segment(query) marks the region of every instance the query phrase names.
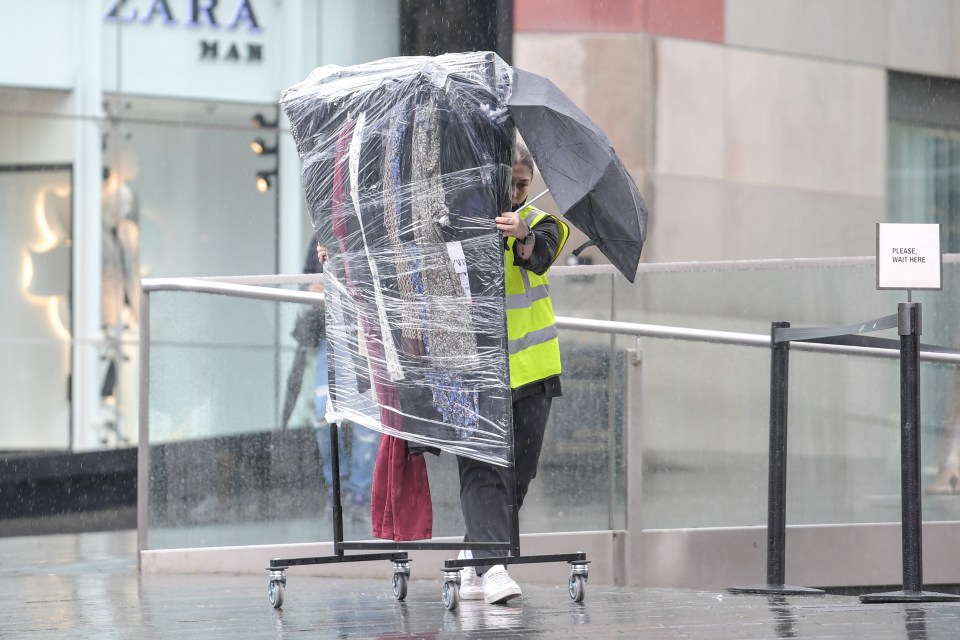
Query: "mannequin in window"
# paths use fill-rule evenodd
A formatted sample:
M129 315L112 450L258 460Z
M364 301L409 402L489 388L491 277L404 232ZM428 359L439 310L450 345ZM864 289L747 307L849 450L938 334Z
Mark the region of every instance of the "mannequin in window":
M140 283L139 239L139 200L135 192L106 166L103 175L102 210L103 229L101 315L106 344L104 356L107 365L101 388L101 396L105 404L115 404L115 398L119 365L123 359L119 342L124 332L139 321ZM126 440L115 421L106 424L108 430L114 431L121 442Z

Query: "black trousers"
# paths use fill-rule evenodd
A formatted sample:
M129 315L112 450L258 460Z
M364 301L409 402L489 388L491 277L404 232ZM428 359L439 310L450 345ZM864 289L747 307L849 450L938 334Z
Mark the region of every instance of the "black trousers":
M509 468L458 455L460 483L460 497L466 532L463 540L471 542L510 542L510 514L512 509L507 484L510 474ZM513 403L513 414L517 510L521 507L530 484L536 475L547 421L553 398L541 392L519 399ZM473 557L478 558L506 555L505 550L473 550ZM478 574L482 574L488 567L477 567Z

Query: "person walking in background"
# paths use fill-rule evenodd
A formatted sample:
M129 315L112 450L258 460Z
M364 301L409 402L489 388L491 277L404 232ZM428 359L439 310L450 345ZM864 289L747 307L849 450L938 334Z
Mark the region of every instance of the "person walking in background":
M338 425L339 447L339 465L342 503L353 511L351 515L356 519L369 514L370 501L373 471L380 440L379 432L364 428L354 428L347 420ZM329 372L326 334L325 329L318 342L315 364L315 395L314 399L315 433L321 459L326 498L328 503L333 499L332 449L330 437L330 426L326 419L327 407L329 399ZM322 273L327 254L325 247L311 244L307 252L304 273ZM308 288L311 292L324 293L323 282L310 284Z
M536 473L546 425L553 398L561 395L560 375L561 367L559 344L546 273L557 258L569 235L568 226L557 218L525 204L534 172L533 158L523 143L517 140L513 160L512 187L512 210L496 218L497 227L503 237L510 372L514 437L514 467L518 511ZM503 542L510 540L510 503L507 469L479 460L458 455L461 506L466 530L464 542ZM461 573L460 597L466 600L483 599L489 604L506 602L521 595L521 588L509 575L503 565L466 567ZM498 556L496 551L476 550L461 552L460 559Z

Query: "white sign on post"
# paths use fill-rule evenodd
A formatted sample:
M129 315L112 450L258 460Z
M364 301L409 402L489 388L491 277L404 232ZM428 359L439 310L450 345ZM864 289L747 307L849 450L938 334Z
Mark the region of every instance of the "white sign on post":
M877 223L877 289L934 290L942 290L942 255L940 245L940 224Z

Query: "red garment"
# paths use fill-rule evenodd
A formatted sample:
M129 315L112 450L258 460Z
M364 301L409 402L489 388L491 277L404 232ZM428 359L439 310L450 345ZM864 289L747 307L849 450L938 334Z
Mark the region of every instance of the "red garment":
M381 438L372 480L371 499L372 533L377 538L401 541L428 539L432 537L432 503L425 461L422 456L411 456L405 440L384 434ZM399 413L399 399L396 387L389 379L384 363L384 350L379 328L363 311L363 307L359 304L361 320L369 365L372 371L375 390L380 409L380 424L397 432L403 432L403 420ZM346 202L347 181L349 176L349 144L355 125L349 119L340 132L336 143L331 213L333 232L343 253L347 255L349 235L347 216L357 214L348 209ZM343 260L348 291L355 299L359 299L355 290L357 286L350 269L349 260Z
M432 537L432 503L426 466L423 456L411 456L406 440L383 434L379 447L372 480L371 497L371 518L373 535L378 538L400 541L428 539ZM404 431L397 386L389 381L384 364L382 337L378 327L364 318L364 333L377 401L380 406L380 421L383 426L396 432Z
M400 541L428 539L432 537L432 506L426 464L422 455L410 455L406 440L390 436L382 435L374 471L371 501L371 510L373 535L378 538Z

